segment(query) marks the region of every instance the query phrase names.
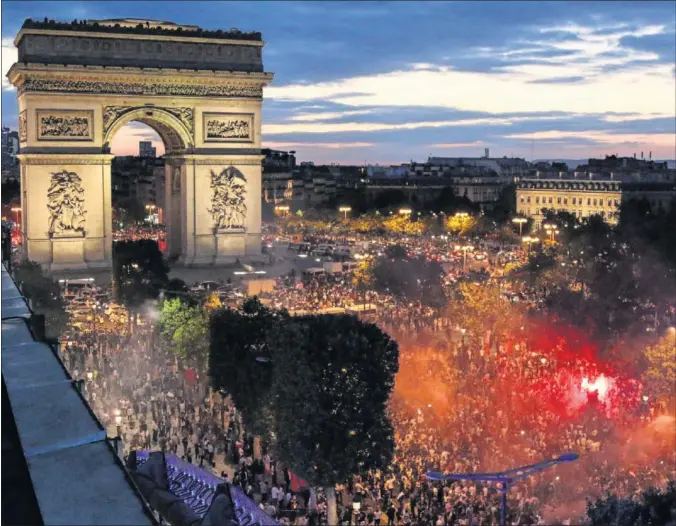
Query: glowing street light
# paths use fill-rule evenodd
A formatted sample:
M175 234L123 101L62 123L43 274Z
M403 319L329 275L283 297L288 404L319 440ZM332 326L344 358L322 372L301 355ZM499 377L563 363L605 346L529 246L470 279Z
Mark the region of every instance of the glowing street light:
M408 215L412 214L412 210L409 208L403 208L399 209L398 213L402 215Z
M568 452L563 454L556 458L531 465L516 468L502 472L492 473L471 473L451 474L445 475L439 472L427 472L426 477L433 481L464 480L470 480L501 483L501 515L500 522L501 526L505 526L507 511L507 494L510 485L517 481L528 477L561 463L573 462L579 458L579 454L572 452Z
M527 223L527 219L525 218L520 217L516 217L512 219L512 222L519 225L519 236L522 236L522 229L524 224Z
M11 210L13 212L16 214L16 218L15 222L17 223L21 222L19 220L19 214L21 213L22 209L21 207L12 207Z
M455 248L457 250L461 250L463 253L463 271L467 271L466 270L467 251L471 251L475 248L474 247L470 245L463 245L465 246L456 245Z
M352 210L350 206L340 206L338 211L344 213L344 218L346 221L347 217L347 213L348 213Z
M522 241L527 244L527 254L531 253L530 252L530 245L539 241L538 237L525 236L523 238L522 236Z
M285 215L289 213L290 207L286 205L277 205L279 206L275 206L275 211L279 213L284 216Z

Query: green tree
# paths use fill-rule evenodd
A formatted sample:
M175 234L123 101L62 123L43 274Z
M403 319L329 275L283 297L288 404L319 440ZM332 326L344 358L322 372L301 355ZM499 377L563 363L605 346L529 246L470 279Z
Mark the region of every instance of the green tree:
M278 455L283 462L313 485L323 487L327 498L329 524L338 524L334 486L370 469L383 469L390 464L394 447L393 429L387 408L398 367L398 345L376 326L347 315L322 315L294 318L278 326L270 337L275 346L273 391Z
M208 353L208 320L206 314L199 308L184 302L180 298L166 300L162 305L158 325L158 330L162 343L180 360L192 366L201 373L205 372Z
M586 512L590 526L668 526L676 523L676 482L672 480L668 484L665 490L657 488L650 488L643 492L638 497L621 499L614 495L609 495L593 502L588 499Z
M139 240L137 241L127 241L115 243L113 247L113 290L116 300L124 305L135 317L142 304L148 300L157 299L161 289L165 288L168 282L168 268L156 241L148 240ZM129 316L130 322L133 316Z
M284 311L275 311L265 308L257 298L253 297L246 300L239 310L227 308L215 311L211 317L209 333L210 348L209 355L209 374L214 389L222 390L231 397L237 409L241 412L246 429L256 437L262 437L269 441L272 424L270 390L274 363L279 361L274 359L275 350L270 344L268 337L278 323L288 321L289 315Z
M19 181L13 180L9 180L2 183L1 188L1 197L2 204L10 204L15 202L19 202L20 196L20 185Z
M444 306L446 301L442 284L443 268L439 262L432 260L428 260L423 256L410 258L403 247L395 245L388 248L384 256L378 258L371 269L372 285L376 291L391 294L400 300L420 302L434 308L440 308Z

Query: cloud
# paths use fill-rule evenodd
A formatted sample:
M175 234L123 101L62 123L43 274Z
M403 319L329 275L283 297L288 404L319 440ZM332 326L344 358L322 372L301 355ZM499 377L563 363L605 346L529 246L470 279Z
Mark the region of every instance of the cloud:
M341 149L352 148L362 148L374 146L374 143L364 142L333 142L329 143L321 142L266 142L263 143L263 147L267 148L278 149L309 148Z
M676 135L669 133L656 133L652 134L640 133L614 133L608 130L596 131L565 131L552 130L530 133L520 133L503 136L504 138L515 139L521 139L545 141L567 139L580 139L608 145L624 144L625 145L642 145L669 148L676 149Z
M659 119L666 118L671 118L676 120L676 115L672 114L662 113L660 114L649 114L643 115L637 114L615 115L607 115L603 117L603 121L614 123L626 122L639 121Z
M572 118L569 116L525 116L523 117L495 117L437 121L430 121L395 123L358 122L315 123L263 124L262 129L263 134L271 135L293 133L330 133L353 132L364 132L406 130L412 130L426 128L440 128L466 126L487 126L498 125L509 126L513 123L518 122L546 120L559 120Z
M459 143L440 143L430 144L429 146L433 148L446 149L462 148L473 147L477 147L486 146L486 143L479 141L473 141L475 142Z
M356 108L367 107L434 107L497 114L560 112L579 114L630 113L643 115L654 113L676 112L673 57L661 59L656 53L636 50L623 44L624 37L647 38L666 33L666 28L660 24L629 28L623 25L601 28L570 25L540 29L536 42L519 42L520 49L506 49L482 48L479 54L503 63L487 71L462 71L446 66L418 63L407 68L382 73L343 78L335 81L268 87L265 94L269 99L308 102L333 102Z
M373 110L351 110L353 111L335 112L305 113L298 114L291 117L289 120L294 121L310 122L314 121L331 120L337 119L348 116L363 115L373 113Z
M2 91L10 91L15 89L10 83L6 76L11 67L18 59L18 51L13 42L14 38L2 38L1 45L2 78Z

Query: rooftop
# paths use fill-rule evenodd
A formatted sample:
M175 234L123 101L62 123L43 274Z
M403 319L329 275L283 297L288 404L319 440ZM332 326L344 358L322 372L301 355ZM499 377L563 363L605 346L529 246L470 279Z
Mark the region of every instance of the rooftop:
M190 25L181 25L171 22L140 19L79 20L75 20L71 22L59 22L45 18L42 22L27 18L21 29L56 30L87 32L95 32L146 35L163 35L214 39L262 41L262 36L260 32L242 32L235 28L226 31L220 30L208 30Z
M3 426L2 430L3 458L2 472L3 492L2 522L16 524L129 525L156 524L152 514L107 438L105 429L93 413L53 347L36 341L30 328L31 312L9 273L2 266L2 342Z

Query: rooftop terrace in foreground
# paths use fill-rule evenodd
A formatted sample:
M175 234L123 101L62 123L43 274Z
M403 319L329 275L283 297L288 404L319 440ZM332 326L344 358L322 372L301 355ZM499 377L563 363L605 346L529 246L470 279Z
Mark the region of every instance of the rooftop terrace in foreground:
M2 322L2 524L61 525L123 525L136 526L158 524L107 438L106 431L82 396L76 383L68 373L54 348L35 339L30 327L31 311L11 277L3 265L1 306Z

